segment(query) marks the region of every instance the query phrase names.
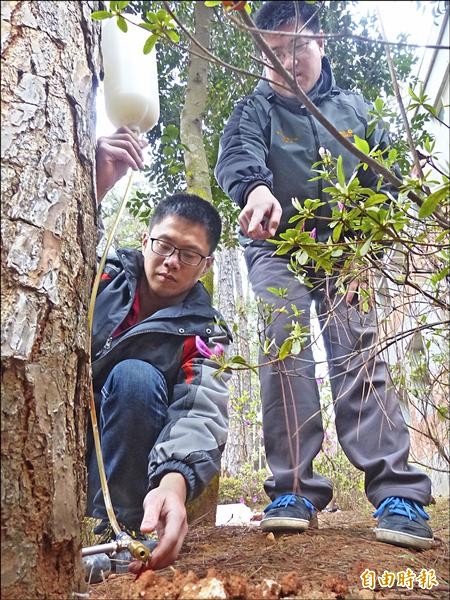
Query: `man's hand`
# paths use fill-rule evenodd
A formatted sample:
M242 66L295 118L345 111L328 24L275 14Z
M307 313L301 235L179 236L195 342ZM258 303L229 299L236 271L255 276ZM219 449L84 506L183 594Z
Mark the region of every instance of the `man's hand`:
M358 311L362 313L369 312L373 305L372 289L373 290L371 278L369 272L365 272L364 274L356 276L348 285L347 291L345 296L345 300L348 305L352 304L357 296Z
M246 205L239 215L239 222L242 232L249 237L253 239L263 240L274 236L279 225L282 213L281 207L277 199L273 195L267 186L261 185L253 189L248 196Z
M151 490L146 496L143 503L144 507L144 516L140 527L143 533L157 532L159 539L158 545L152 553L150 564L146 566L155 569L161 569L170 565L177 557L188 530L185 502L186 496L186 484L183 476L178 473L169 473L162 478L158 488ZM130 571L139 572L143 567L136 562L130 564Z
M115 184L120 179L124 176L130 167L134 170L138 170L144 168L142 149L147 145L147 141L139 140L131 130L126 127L122 127L116 131L113 135L106 137L100 137L97 142L96 157L97 196L99 204L104 196Z

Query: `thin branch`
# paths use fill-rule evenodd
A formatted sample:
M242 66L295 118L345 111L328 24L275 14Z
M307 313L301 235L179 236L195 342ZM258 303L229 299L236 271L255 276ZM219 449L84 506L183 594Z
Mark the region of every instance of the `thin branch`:
M310 33L303 33L299 32L295 33L278 30L261 30L254 26L247 26L236 21L236 26L241 30L249 33L270 34L274 34L284 36L315 39L320 38L331 40L346 38L347 39L353 39L373 44L378 44L388 46L403 46L415 48L419 48L445 50L449 50L450 46L426 44L419 44L407 42L402 42L398 41L394 42L381 39L372 39L364 36L351 33L347 30L342 33L322 33L318 34ZM233 17L229 14L228 17L234 21Z

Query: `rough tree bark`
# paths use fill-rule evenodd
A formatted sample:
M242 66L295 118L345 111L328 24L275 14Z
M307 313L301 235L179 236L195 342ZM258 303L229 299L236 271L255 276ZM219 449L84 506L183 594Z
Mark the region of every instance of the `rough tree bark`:
M84 586L80 564L80 522L83 515L85 482L84 447L88 381L87 308L95 261L96 236L94 179L95 117L94 93L97 83L99 30L90 18L90 11L97 7L95 2L2 2L2 257L2 347L2 598L67 598Z
M208 92L208 62L191 53L189 63L185 100L180 120L180 140L188 148L184 153L185 170L188 192L198 195L208 201L212 201L212 195L209 176L209 169L203 141L202 128ZM188 507L188 516L190 523L201 518L203 522L215 523L215 516L218 494L219 479L217 475L213 480L203 494ZM205 6L203 2L197 1L194 6L195 37L204 47L209 48L209 30L212 10ZM213 294L213 274L211 270L202 280L211 295ZM193 46L193 50L198 53L198 48Z
M187 146L184 156L186 179L189 192L196 194L211 202L212 198L208 163L204 146L202 128L208 94L208 61L196 55L190 54L185 100L180 120L180 141ZM194 17L195 31L194 36L204 48L209 48L209 31L212 11L201 2L197 1L194 7ZM191 43L193 51L197 53L201 52L196 45Z

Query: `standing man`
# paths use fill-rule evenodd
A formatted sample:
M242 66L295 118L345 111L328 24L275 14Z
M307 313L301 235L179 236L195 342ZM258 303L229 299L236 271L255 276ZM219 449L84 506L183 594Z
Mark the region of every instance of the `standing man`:
M275 71L267 65L265 74L272 82L260 81L253 92L236 106L223 133L216 173L219 184L241 208L239 223L246 240L245 257L253 290L258 298L275 309L265 335L279 347L287 336L293 304L300 311L300 324L309 327L311 303L315 302L326 349L334 403L336 428L340 444L351 462L365 473L365 488L368 499L377 509L373 515L379 519L375 534L380 541L416 548L429 548L434 538L422 506L430 503L431 484L428 477L408 464L409 436L397 398L389 384L386 366L376 352L376 326L374 310L365 315L359 311L356 301L361 280L351 282L344 298L337 294L336 277L308 269L314 287L304 285L288 271L289 256L275 256L273 245L265 241L284 231L295 212L292 199L318 198L326 202L310 230L322 242L332 235L326 220L331 214L330 198L322 190L322 182L309 180L315 175L310 166L321 159L319 149L326 148L333 156L342 155L346 177L350 176L358 163L305 108ZM297 356L266 364L260 371L265 449L272 476L264 484L271 501L260 525L266 530L306 530L315 511L323 509L332 498L332 482L313 471L312 462L322 447L323 431L312 347L308 344ZM324 48L316 6L302 1L270 1L264 3L255 16L255 22L269 47L303 90L338 130L367 140L372 149L376 144L383 149L389 144L381 128L368 135L368 105L359 95L337 88ZM376 188L377 178L373 172L360 170L361 186ZM268 291L269 287L287 289L286 297L281 298ZM317 37L302 38L285 35L294 32L298 30Z
M218 375L217 358L229 343L231 336L221 316L211 305L209 294L198 280L212 265L214 252L221 234L221 217L211 204L197 196L183 193L167 197L158 204L152 215L148 231L143 235L142 250L121 249L106 263L95 305L92 338L92 365L95 396L104 462L112 503L122 529L135 537L156 530L160 541L152 554L150 567L156 569L166 567L176 559L187 532L185 501L197 497L220 468L220 460L227 436L227 374ZM107 138L100 138L97 150L97 191L99 200L129 168L143 168L141 143L130 130L124 128ZM108 520L101 490L95 452L91 449L88 465L88 514L102 520L94 532L102 536L98 541L106 543L115 537Z

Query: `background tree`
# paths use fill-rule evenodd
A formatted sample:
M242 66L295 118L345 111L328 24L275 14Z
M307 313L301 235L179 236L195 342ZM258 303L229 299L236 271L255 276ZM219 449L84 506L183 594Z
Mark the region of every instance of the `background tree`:
M95 261L96 213L93 172L95 141L95 109L94 96L98 73L98 28L89 17L96 3L40 2L2 2L2 287L2 598L67 598L82 588L84 578L80 569L80 527L85 489L84 448L89 366L86 316Z

